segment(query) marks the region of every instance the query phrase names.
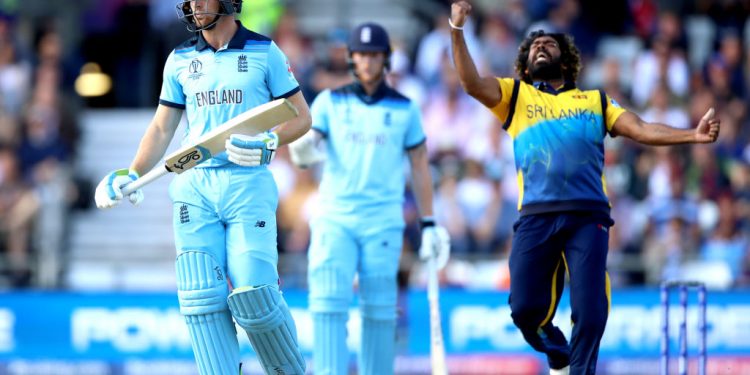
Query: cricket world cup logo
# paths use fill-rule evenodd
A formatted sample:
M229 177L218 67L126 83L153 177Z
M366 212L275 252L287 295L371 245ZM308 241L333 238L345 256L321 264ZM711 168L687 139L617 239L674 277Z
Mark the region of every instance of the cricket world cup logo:
M202 70L202 62L198 59L196 58L191 61L189 66L188 67L189 73L190 73L188 77L191 79L195 80L199 78L203 75Z

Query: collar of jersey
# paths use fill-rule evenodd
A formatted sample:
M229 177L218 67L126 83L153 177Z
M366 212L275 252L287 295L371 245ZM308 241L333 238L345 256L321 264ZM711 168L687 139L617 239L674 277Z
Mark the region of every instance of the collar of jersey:
M226 49L244 49L246 41L250 36L250 31L243 26L238 20L234 22L239 26L235 34L229 42ZM201 33L197 33L197 39L196 50L202 51L209 48L215 51L213 47L206 41Z
M387 86L384 79L380 84L372 95L368 95L365 90L363 86L358 82L356 82L352 85L354 93L356 94L358 98L367 104L372 104L377 102L385 97L387 93Z
M565 82L560 89L556 89L551 86L546 82L542 81L540 82L535 82L534 85L538 90L554 95L576 88L575 83L569 82Z

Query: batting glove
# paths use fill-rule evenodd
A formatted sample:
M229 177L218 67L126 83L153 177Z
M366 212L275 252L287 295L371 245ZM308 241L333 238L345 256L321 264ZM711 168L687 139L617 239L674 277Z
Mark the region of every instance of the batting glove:
M314 130L310 130L301 137L289 145L289 149L291 161L297 166L301 168L306 168L313 164L324 161L326 157L325 153L320 150L316 144L316 136Z
M95 201L98 208L104 209L111 208L119 204L123 198L121 187L140 178L137 172L126 169L118 169L105 176L98 185L95 192ZM134 205L140 204L144 198L143 190L139 189L128 195L128 200Z
M229 161L242 166L253 167L269 164L273 158L278 145L278 136L273 132L266 132L253 136L238 134L232 134L225 144Z
M421 260L426 261L434 257L436 260L436 265L438 269L442 269L447 264L450 254L450 235L444 227L436 225L434 219L430 218L421 218L422 236L422 240L419 253Z

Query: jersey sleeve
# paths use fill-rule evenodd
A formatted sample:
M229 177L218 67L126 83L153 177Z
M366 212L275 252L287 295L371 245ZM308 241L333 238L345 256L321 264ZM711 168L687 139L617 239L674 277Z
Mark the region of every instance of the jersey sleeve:
M621 115L627 111L619 105L615 100L608 95L604 94L606 102L604 116L607 129L608 133L611 130L614 124Z
M499 119L504 123L507 121L507 118L510 111L511 103L514 91L514 87L517 90L516 86L517 84L516 80L512 78L499 78L498 76L497 80L499 84L499 89L501 92L502 100L495 107L491 108L492 113Z
M410 108L409 121L406 132L404 143L405 149L411 149L423 144L426 140L426 136L423 129L421 113L417 106L414 102L410 102Z
M287 98L291 96L300 90L299 84L294 75L289 62L287 58L275 42L271 42L269 47L267 69L267 80L270 91L274 99Z
M328 136L329 128L329 122L328 109L330 106L330 90L324 90L316 96L310 108L312 120L312 128L326 137Z
M161 91L159 99L159 103L171 107L183 109L185 108L186 99L182 85L179 81L178 77L178 73L175 61L175 53L173 50L168 57L164 67Z

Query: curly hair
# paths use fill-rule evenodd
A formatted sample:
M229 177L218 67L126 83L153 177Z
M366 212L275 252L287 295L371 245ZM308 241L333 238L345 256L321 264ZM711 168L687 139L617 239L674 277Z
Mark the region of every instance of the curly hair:
M535 39L544 36L552 37L558 43L561 53L560 61L562 66L563 77L566 82L576 83L581 67L581 62L580 53L578 49L575 45L572 37L566 34L560 33L547 33L543 30L538 30L531 33L524 39L519 47L519 52L515 64L515 71L522 81L529 83L533 82L531 77L527 71L528 65L528 61L531 45Z

